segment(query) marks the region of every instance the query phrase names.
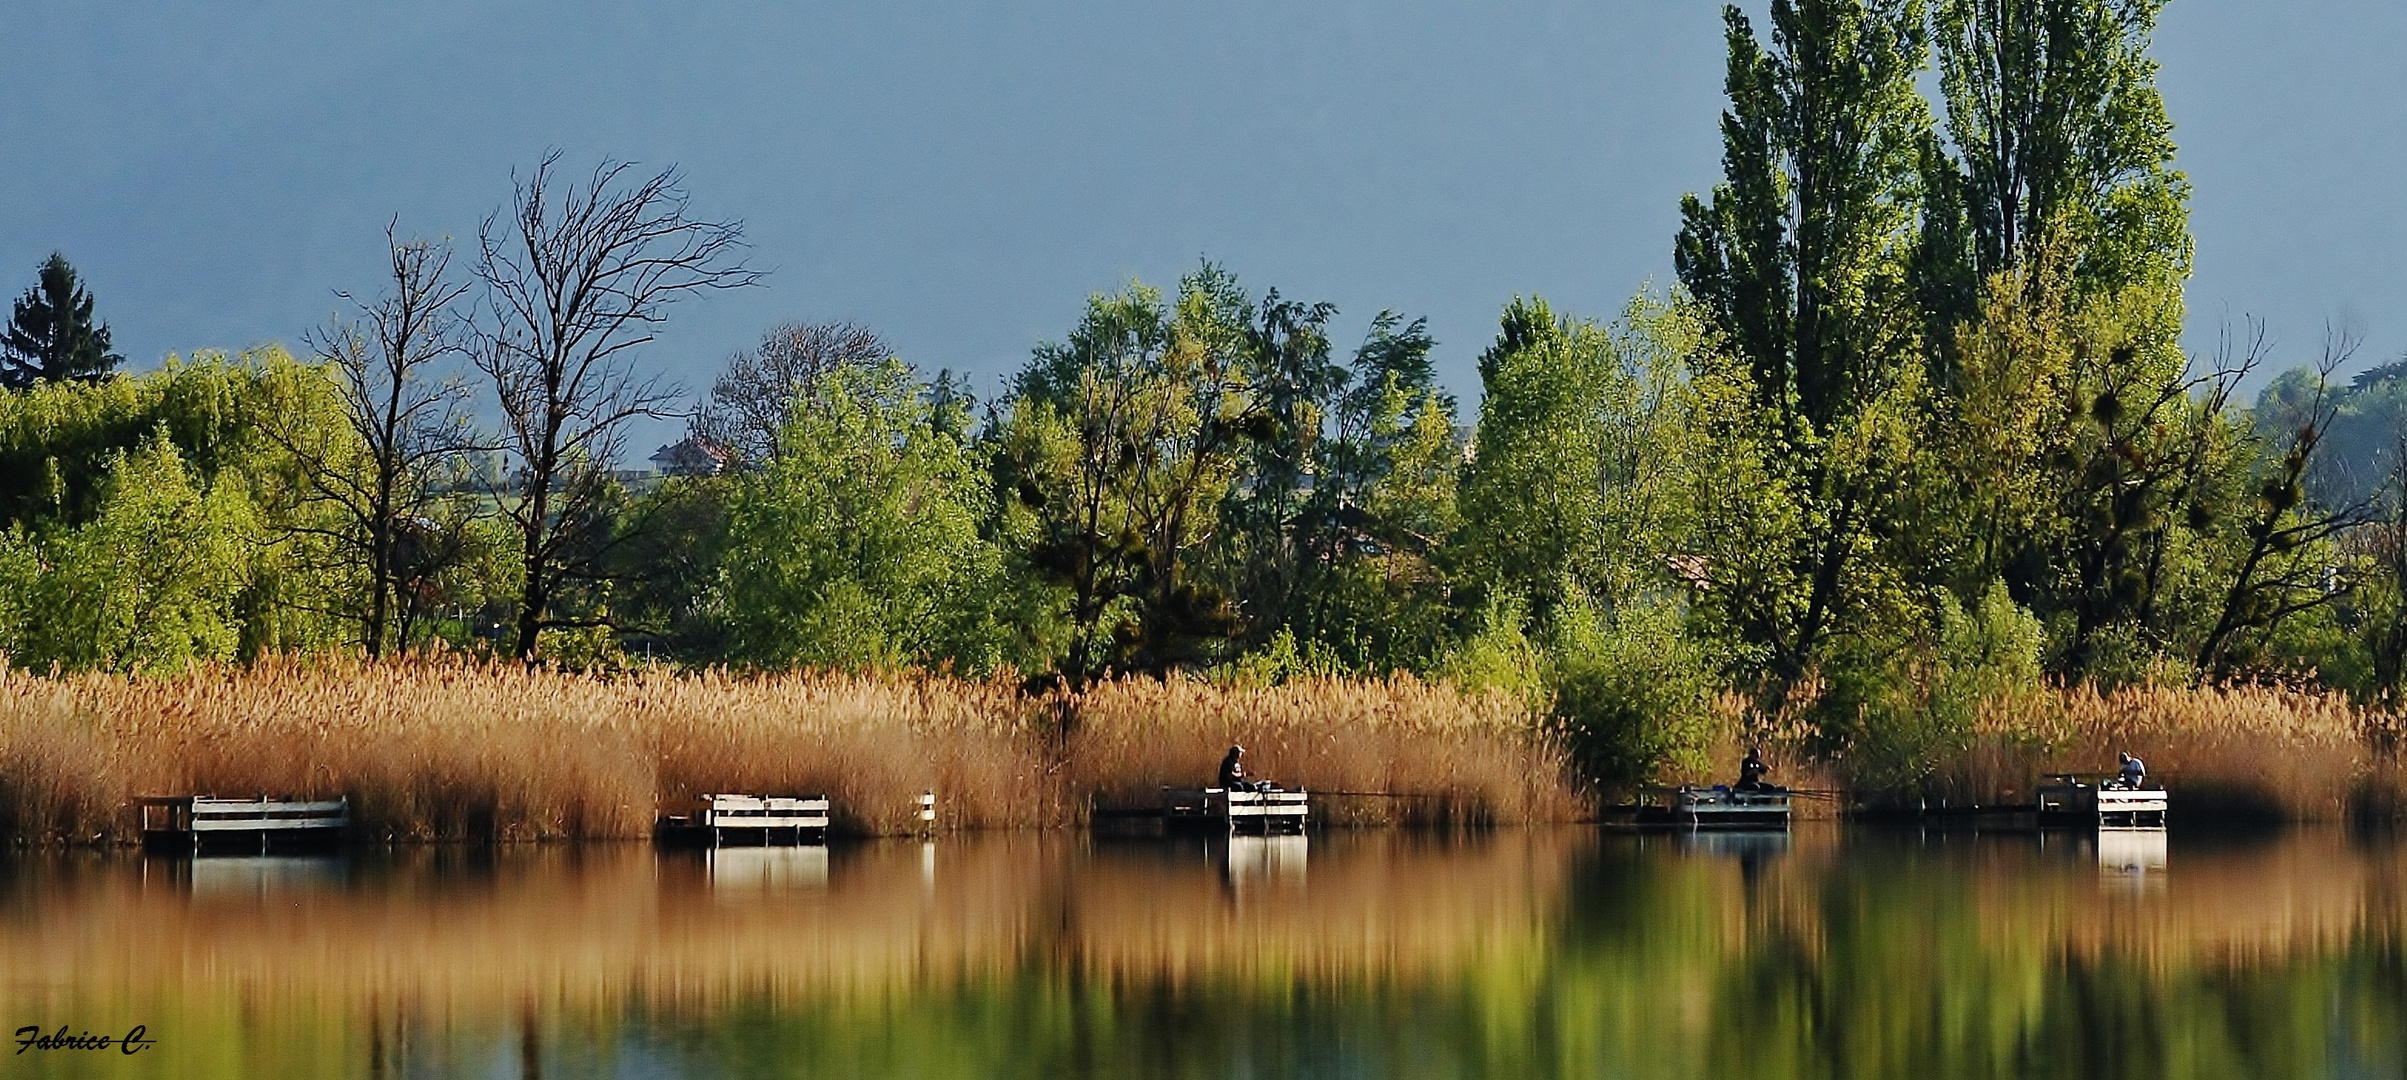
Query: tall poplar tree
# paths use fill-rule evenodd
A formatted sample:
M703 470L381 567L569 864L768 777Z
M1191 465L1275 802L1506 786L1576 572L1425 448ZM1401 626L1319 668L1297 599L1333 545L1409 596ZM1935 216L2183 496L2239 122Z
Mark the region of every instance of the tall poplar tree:
M1687 196L1674 256L1679 278L1753 393L1769 467L1789 504L1763 540L1759 563L1709 569L1720 585L1708 598L1746 643L1764 651L1780 681L1797 677L1816 664L1830 637L1865 603L1868 586L1855 580L1882 525L1881 423L1868 423L1872 412L1918 364L1921 323L1907 276L1917 238L1919 158L1931 139L1929 112L1914 83L1925 57L1924 9L1918 0L1774 0L1769 50L1737 7L1726 8L1728 110L1723 115L1724 179L1707 198Z
M1960 197L1930 205L1934 214L1962 215L1928 230L1963 242L1952 254L1958 280L1976 281L2015 267L2039 250L2058 250L2070 259L2075 294L2178 279L2188 270L2187 179L2173 168L2172 126L2155 83L2156 62L2146 53L2163 0L1935 0L1932 23L1952 154L1927 157L1932 186L1948 188Z
M39 381L97 381L124 361L111 350L111 332L105 323L94 322L94 300L62 253L54 252L41 267L37 284L16 301L6 332L0 332L0 388L22 390Z

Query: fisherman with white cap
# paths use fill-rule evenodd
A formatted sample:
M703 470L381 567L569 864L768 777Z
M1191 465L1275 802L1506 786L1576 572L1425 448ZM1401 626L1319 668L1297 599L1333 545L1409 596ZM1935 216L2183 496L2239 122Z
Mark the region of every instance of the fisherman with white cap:
M1231 791L1248 790L1245 769L1242 759L1244 748L1240 745L1233 744L1221 763L1218 778L1218 786L1224 790Z

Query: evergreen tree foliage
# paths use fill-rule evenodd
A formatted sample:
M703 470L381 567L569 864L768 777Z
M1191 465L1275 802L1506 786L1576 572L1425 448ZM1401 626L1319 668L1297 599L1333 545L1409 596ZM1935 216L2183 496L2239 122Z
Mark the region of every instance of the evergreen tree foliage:
M94 321L94 300L62 253L53 253L39 270L38 283L15 302L9 324L0 335L0 389L25 389L40 381L94 381L104 378L124 360L112 351L109 326Z

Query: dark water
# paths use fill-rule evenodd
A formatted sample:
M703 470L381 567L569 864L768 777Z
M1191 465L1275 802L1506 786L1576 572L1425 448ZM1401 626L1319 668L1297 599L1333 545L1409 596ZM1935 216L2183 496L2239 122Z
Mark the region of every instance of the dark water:
M1668 1077L2407 1077L2407 844L2328 830L2249 837L1948 835L1823 828L1788 837L1634 836L1565 829L1442 840L1388 833L1183 845L1027 835L683 856L627 847L189 862L89 856L0 862L0 1020L118 1037L142 1024L146 1049L0 1051L0 1075L59 1076Z

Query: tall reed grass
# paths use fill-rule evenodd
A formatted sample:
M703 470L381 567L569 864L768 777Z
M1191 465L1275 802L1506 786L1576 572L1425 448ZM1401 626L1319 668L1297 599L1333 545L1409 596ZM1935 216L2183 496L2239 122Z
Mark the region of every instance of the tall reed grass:
M1206 783L1230 742L1249 745L1255 772L1304 788L1402 792L1412 798L1332 797L1321 810L1339 823L1564 821L1581 814L1562 755L1518 704L1405 679L1242 688L1182 680L1107 682L1083 692L1027 696L1011 685L932 676L645 674L609 679L449 660L380 665L286 661L151 680L0 674L0 837L23 844L131 840L130 798L148 794L348 796L364 836L388 841L592 839L645 836L659 815L708 792L823 793L834 799L839 830L860 835L907 831L920 792L936 791L944 827L985 828L1075 824L1098 806L1155 804L1160 785Z
M2180 814L2275 821L2324 821L2396 818L2407 804L2398 754L2400 718L2390 712L2359 707L2342 695L2274 687L2136 687L2107 691L2083 685L1996 697L1980 702L1969 737L1939 764L1924 793L1940 801L2000 803L2030 802L2032 787L2053 772L2106 773L2116 769L2118 752L2129 752L2145 761L2151 777L2175 789Z

